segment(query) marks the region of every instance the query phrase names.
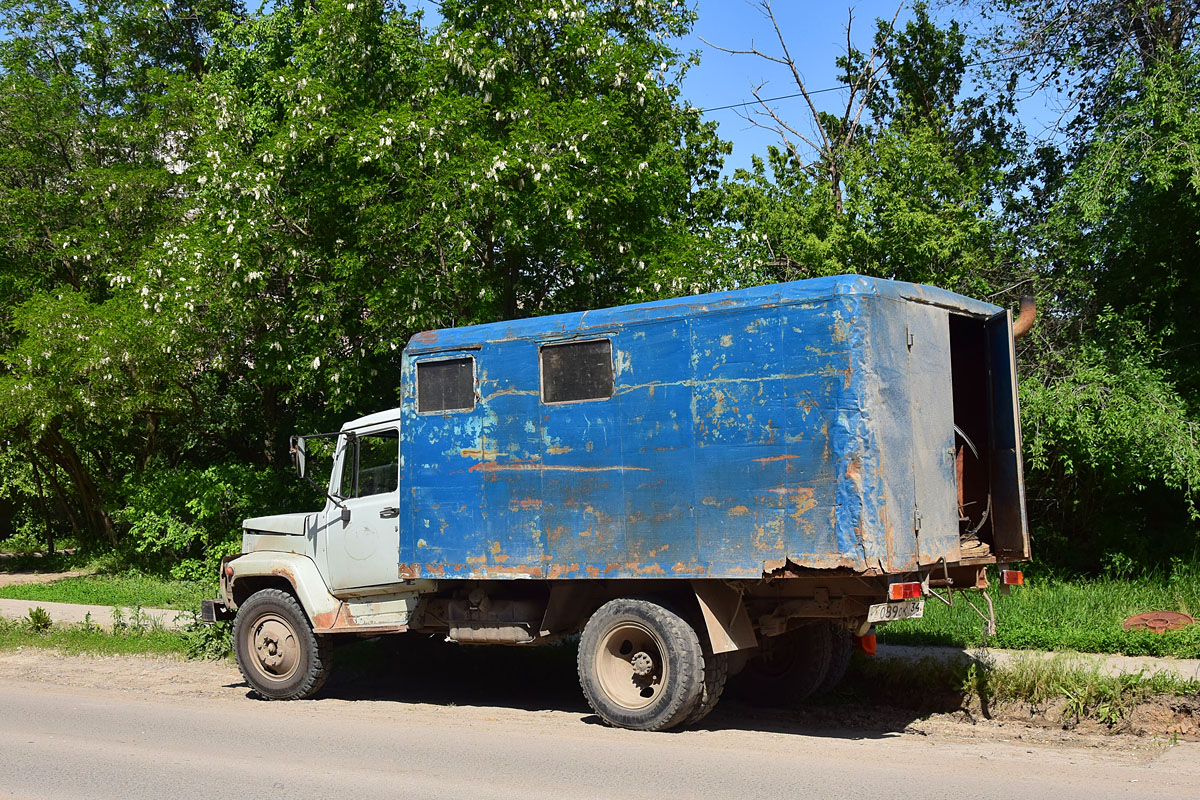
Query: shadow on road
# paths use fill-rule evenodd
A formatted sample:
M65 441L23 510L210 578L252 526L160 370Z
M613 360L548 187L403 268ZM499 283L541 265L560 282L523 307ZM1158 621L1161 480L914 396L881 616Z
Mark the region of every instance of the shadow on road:
M334 669L319 698L477 707L497 707L531 711L553 710L579 715L581 723L604 725L587 705L576 677L576 647L573 641L543 647L459 646L413 634L352 643L336 649ZM931 714L963 711L963 693L927 687L920 691L902 691L903 705L881 697L880 692L894 692L898 687L886 687L870 665L855 662L842 686L830 696L795 709L757 708L738 701L733 691L723 698L716 710L693 730L746 730L855 739L888 737L904 732L913 722Z

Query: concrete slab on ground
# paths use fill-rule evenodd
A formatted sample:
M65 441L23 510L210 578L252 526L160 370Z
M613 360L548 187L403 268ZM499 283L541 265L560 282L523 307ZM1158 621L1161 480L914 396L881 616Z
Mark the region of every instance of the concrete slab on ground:
M90 623L107 630L114 626L113 607L109 606L74 604L25 600L0 599L0 617L15 619L27 618L30 609L37 607L43 608L55 623L68 624L81 624L90 617ZM121 619L127 624L131 623L136 613L140 613L144 624L152 626L157 625L169 630L184 629L193 617L190 613L173 610L146 608L138 610L131 608L121 608Z
M1180 659L1161 657L1139 657L1122 655L992 649L982 650L966 650L949 647L891 645L880 643L877 648L877 657L915 661L925 659L964 662L990 658L998 666L1034 659L1047 661L1052 660L1084 667L1097 666L1103 674L1115 676L1140 673L1145 677L1163 673L1174 673L1177 677L1187 680L1200 680L1200 659Z

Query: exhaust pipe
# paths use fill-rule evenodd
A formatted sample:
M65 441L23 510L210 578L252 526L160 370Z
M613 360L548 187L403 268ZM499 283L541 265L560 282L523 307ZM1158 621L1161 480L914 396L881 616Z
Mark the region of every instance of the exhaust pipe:
M1022 296L1020 299L1020 311L1018 317L1014 322L1012 331L1014 340L1018 340L1025 336L1032 327L1036 317L1036 302L1034 297L1030 296Z

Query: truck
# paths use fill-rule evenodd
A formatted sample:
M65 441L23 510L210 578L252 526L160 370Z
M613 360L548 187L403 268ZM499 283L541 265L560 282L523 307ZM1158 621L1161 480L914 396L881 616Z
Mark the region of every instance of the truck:
M847 275L415 334L401 353L397 407L346 422L338 431L291 438L296 470L326 495L321 510L245 519L241 554L221 561L219 599L204 602L204 621L232 620L232 646L243 677L256 693L267 699L300 699L318 693L330 670L334 643L354 638L423 632L460 644L531 646L577 637L579 683L593 711L612 726L655 731L696 723L712 710L730 678L762 702L786 705L833 687L845 672L854 638L890 621L921 616L927 598L952 603L956 593L1022 582L1012 564L1029 559L1013 338L1031 325L1034 308L1024 303L1015 328L1011 310L930 286ZM327 486L311 481L318 440L331 455Z

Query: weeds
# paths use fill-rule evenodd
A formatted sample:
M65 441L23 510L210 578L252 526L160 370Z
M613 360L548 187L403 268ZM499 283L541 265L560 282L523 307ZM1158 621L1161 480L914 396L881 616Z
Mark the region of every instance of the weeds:
M29 647L56 650L69 655L84 653L103 655L165 655L183 657L188 653L186 641L181 634L151 625L138 626L127 624L121 629L110 632L102 629L89 617L77 625L34 625L32 617L14 620L0 619L0 651Z
M232 653L232 623L228 621L220 621L210 625L200 621L198 615L193 614L191 620L182 633L187 649L188 658L200 660L218 660L230 657Z
M32 633L39 633L47 630L53 625L52 620L48 612L40 606L28 609L27 622L28 630Z

